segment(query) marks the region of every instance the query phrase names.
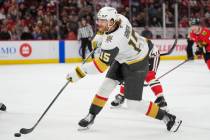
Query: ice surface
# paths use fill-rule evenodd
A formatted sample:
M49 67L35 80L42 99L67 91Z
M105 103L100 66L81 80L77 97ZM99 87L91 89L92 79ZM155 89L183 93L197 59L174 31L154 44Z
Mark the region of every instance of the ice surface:
M89 107L94 96L104 77L104 74L99 75L89 76L82 80L74 84L70 84L63 92L44 118L33 132L27 135L23 135L19 138L14 138L14 133L18 132L21 127L31 128L43 112L65 83L65 75L77 64L59 64L37 65L22 65L0 66L0 102L7 104L8 112L0 112L0 140L13 140L17 139L22 140L109 140L184 140L210 140L210 73L202 60L188 62L174 71L170 73L161 79L164 89L165 96L168 102L170 111L177 115L177 117L182 119L183 123L178 132L174 133L167 131L164 123L147 117L139 113L130 111L125 109L110 109L110 102L118 92L119 88L114 91L104 109L96 119L94 125L90 130L83 132L77 131L78 125L78 121L85 116L88 112ZM158 73L158 77L181 62L182 61L161 61ZM145 88L143 98L147 100L154 100L155 98L149 87Z

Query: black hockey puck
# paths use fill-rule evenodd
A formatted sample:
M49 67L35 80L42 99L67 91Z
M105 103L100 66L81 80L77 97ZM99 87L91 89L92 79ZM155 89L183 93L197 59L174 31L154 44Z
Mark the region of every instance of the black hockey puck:
M0 110L2 111L6 111L6 106L4 104L0 103Z
M14 136L17 137L21 137L21 134L19 133L15 133Z

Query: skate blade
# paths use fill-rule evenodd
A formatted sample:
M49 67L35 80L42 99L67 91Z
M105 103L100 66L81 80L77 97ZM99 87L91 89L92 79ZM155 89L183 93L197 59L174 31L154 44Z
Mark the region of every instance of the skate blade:
M80 127L76 130L81 131L86 131L90 129L90 126L84 127L78 126Z
M89 127L80 127L76 130L81 131L86 131L90 129Z
M171 129L172 132L177 132L182 123L182 120L177 120L179 121L176 121L174 125Z
M119 106L110 106L111 109L119 109L123 108L122 105L117 105Z

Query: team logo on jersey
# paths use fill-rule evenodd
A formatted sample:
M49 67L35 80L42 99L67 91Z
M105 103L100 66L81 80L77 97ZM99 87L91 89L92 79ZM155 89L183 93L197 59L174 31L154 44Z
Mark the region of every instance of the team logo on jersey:
M108 37L107 35L106 42L111 42L113 38L112 34L111 36L110 34Z
M204 30L202 33L203 36L206 36L207 34L206 30L205 32Z

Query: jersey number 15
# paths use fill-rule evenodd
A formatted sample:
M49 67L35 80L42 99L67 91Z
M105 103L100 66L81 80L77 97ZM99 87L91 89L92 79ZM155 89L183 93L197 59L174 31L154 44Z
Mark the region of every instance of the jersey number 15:
M102 51L100 54L99 58L103 61L107 63L110 61L110 54Z

